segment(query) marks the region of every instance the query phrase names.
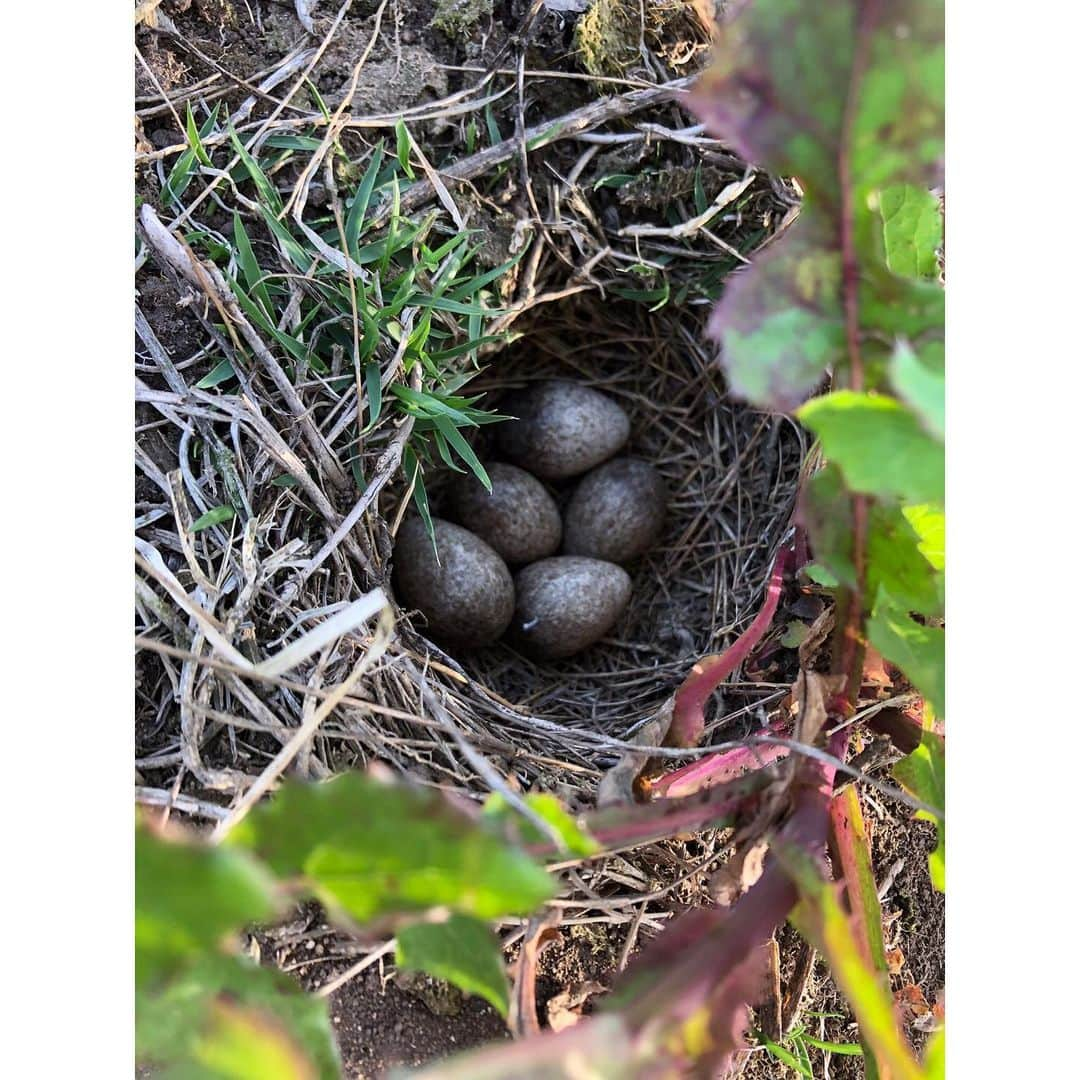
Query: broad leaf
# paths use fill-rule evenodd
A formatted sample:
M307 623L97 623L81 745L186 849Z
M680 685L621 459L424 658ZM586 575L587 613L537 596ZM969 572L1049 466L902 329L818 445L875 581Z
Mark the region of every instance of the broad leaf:
M305 874L324 903L341 907L360 922L391 913L418 911L441 906L483 918L527 913L554 894L554 883L544 870L498 835L493 823L471 819L434 790L397 783L383 783L361 773L348 773L321 784L285 783L273 800L256 808L230 836L231 842L252 847L281 876Z
M926 431L940 440L945 438L945 379L944 372L929 367L922 362L907 342L900 342L894 351L891 368L892 385L901 399L907 403L920 419Z
M509 1007L509 985L498 941L487 924L468 916L456 915L443 922L421 922L399 929L396 935L395 962L400 969L418 970L452 983L468 993L483 997L506 1018Z
M819 436L825 456L839 467L850 490L858 493L897 497L914 503L941 502L944 497L944 447L925 433L917 417L900 403L889 397L841 390L806 403L798 412L799 418Z
M755 0L722 27L712 67L700 81L690 103L711 133L737 148L746 159L782 175L796 175L806 194L801 219L782 240L731 283L716 309L709 329L723 345L722 356L735 390L761 404L788 409L804 397L831 366L836 371L849 350L842 331L841 263L846 262L850 287L868 276L859 263L873 262L882 244L877 214L882 188L926 182L937 174L943 151L944 45L942 0L897 0L888 4L854 0L812 5L803 0ZM855 337L876 324L868 305L859 306L860 325L849 328ZM897 242L903 224L892 215L891 239ZM876 313L888 316L889 305L879 305ZM895 197L888 196L885 203L894 210Z
M920 504L904 507L902 512L919 537L918 549L936 570L945 570L945 514L941 505L929 504Z
M275 911L271 879L243 852L210 848L202 845L166 842L141 829L136 832L135 849L136 867L135 904L136 980L142 986L176 969L204 951L216 948L226 934L270 917Z
M176 1067L179 1075L248 1078L259 1080L263 1077L317 1077L326 1080L339 1076L340 1067L325 1000L306 994L294 979L273 969L261 967L244 958L206 954L157 992L136 995L136 1054L139 1059ZM252 1065L261 1060L256 1043L267 1040L275 1060L288 1062L293 1070L276 1072L240 1071L232 1051L245 1046ZM262 1033L253 1043L244 1035ZM239 1011L230 1023L229 1008Z
M845 339L840 289L841 269L839 252L831 249L831 237L808 207L787 238L757 259L752 268L733 277L709 322L710 334L723 342L722 358L733 390L746 399L784 409L795 408L819 385L827 368L835 365L844 357Z
M913 619L907 610L881 588L866 628L869 641L885 658L896 664L918 689L923 693L938 715L943 715L945 688L945 633L941 628L921 624Z
M531 793L524 796L524 801L537 815L554 828L569 853L577 856L586 857L599 851L599 845L564 808L556 796L549 793ZM495 792L485 801L484 816L499 823L511 823L524 843L544 843L549 839L539 828L512 808L501 794Z
M942 214L938 197L926 189L905 184L887 188L879 194L879 211L882 218L886 260L891 271L904 276L935 279L939 271L937 251L942 244L943 232Z
M931 731L924 731L921 744L916 750L894 766L893 775L904 788L921 800L940 809L945 810L945 762L944 739ZM937 846L929 857L929 867L932 884L940 891L945 891L944 819L921 810L916 813L917 818L934 821L937 829Z

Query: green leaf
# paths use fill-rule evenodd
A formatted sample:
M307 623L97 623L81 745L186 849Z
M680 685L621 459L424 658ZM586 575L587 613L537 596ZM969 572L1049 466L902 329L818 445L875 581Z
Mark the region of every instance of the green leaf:
M525 803L542 819L554 828L568 852L576 856L587 857L601 849L598 844L567 812L557 797L550 793L534 792L524 796ZM484 816L495 821L513 823L523 843L546 843L549 839L537 826L522 816L508 804L503 796L497 792L490 795L484 805Z
M205 122L196 134L196 139L192 140L193 119L189 104L188 109L188 126L187 131L189 147L180 157L167 178L162 197L163 205L169 206L177 202L186 190L194 174L194 167L201 151L206 160L202 163L207 165L211 164L201 140L209 135L214 131L220 106L216 105Z
M891 378L892 384L900 398L907 403L920 419L926 431L939 440L945 440L945 377L943 371L935 371L922 363L908 343L901 341L894 350L891 368Z
M775 1043L763 1034L759 1033L758 1038L761 1044L778 1060L809 1080L814 1080L813 1073L791 1053L783 1047Z
M931 731L924 731L920 745L916 750L893 767L893 776L911 794L934 807L945 810L945 758L944 739ZM916 813L917 818L934 821L937 829L937 845L929 857L929 869L932 883L938 891L945 892L944 819L921 810Z
M186 133L189 144L199 162L208 167L212 167L212 162L204 147L192 112L191 105L189 100L186 111Z
M205 954L157 992L136 993L136 1056L160 1066L172 1066L176 1075L253 1080L320 1077L324 1080L338 1080L340 1064L325 1000L305 993L294 979L271 968L263 968L244 958ZM276 1071L264 1071L272 1063L276 1063Z
M434 418L434 423L438 431L447 441L472 471L487 491L491 492L491 481L486 471L471 447L451 421L446 416L438 416Z
M753 402L791 410L819 385L827 368L838 365L846 355L844 324L840 298L841 264L839 252L830 248L831 240L814 208L808 206L783 243L771 247L755 260L753 270L735 276L727 286L712 325L721 333L724 345L723 360L735 392Z
M887 266L896 274L912 277L936 279L939 273L937 250L941 246L943 237L943 221L938 197L926 189L904 184L885 188L879 195L879 209L882 219Z
M234 128L230 124L229 131L230 139L235 151L244 167L255 184L259 197L264 209L272 211L271 218L282 210L282 204L276 188L263 171L254 158L240 140Z
M803 569L803 572L809 580L825 588L836 588L840 583L838 578L825 567L815 563L807 564Z
M491 103L489 102L485 107L484 113L490 146L494 146L503 141L501 132L495 119Z
M850 1056L862 1056L864 1052L861 1045L850 1043L838 1043L821 1040L804 1033L800 1036L807 1044L815 1048L832 1053Z
M239 213L234 211L233 217L234 237L236 244L238 261L246 283L251 294L260 305L267 319L274 318L274 311L263 275Z
M907 608L893 600L884 589L880 589L872 614L867 624L867 633L870 643L888 660L896 664L927 699L938 715L943 715L945 688L945 635L942 629L917 623L910 615Z
M945 1032L943 1028L932 1035L926 1046L923 1062L926 1080L945 1080Z
M416 179L409 159L412 143L410 135L403 121L399 119L395 125L396 145L396 156L402 169L410 180Z
M430 507L419 459L411 445L407 445L403 453L403 465L407 483L412 487L414 503L421 518L433 550L438 559L438 550Z
M195 384L198 389L210 389L228 381L236 376L231 362L226 359L221 361L205 376Z
M915 182L942 158L944 135L944 20L941 0L904 0L869 6L857 0L838 0L827 5L809 5L803 0L761 0L743 8L727 27L715 51L715 62L696 93L695 109L715 136L727 139L745 157L780 175L798 175L807 193L838 209L841 203L841 160L847 156L852 183L865 191L900 181Z
M231 505L222 505L211 509L194 521L191 527L192 534L205 529L231 520L235 517L236 511Z
M260 805L230 834L230 841L253 848L280 875L305 874L323 901L342 908L360 922L393 912L420 911L439 906L484 918L527 913L553 894L553 882L542 868L498 836L489 822L471 820L434 790L397 784L385 784L355 772L321 784L286 783L271 802Z
M712 69L699 81L689 102L711 133L777 175L796 175L806 193L799 221L747 269L730 279L709 327L723 345L721 356L736 392L768 407L791 409L813 389L829 367L839 379L851 358L844 322L841 265L848 266L848 280L861 291L883 292L886 278L894 278L897 292L905 280L887 272L881 257L882 229L877 213L879 189L900 183L925 184L941 165L944 137L944 22L942 0L897 0L888 4L867 4L860 0L811 5L804 0L756 0L725 24ZM908 310L890 297L889 303L851 305L861 324L850 328L852 339L877 325L876 317L902 322L897 331L913 335L918 331L901 317ZM866 386L877 386L876 372L868 366ZM882 263L880 274L870 273L875 259Z
M139 828L135 841L136 875L135 896L136 982L142 986L179 967L193 956L215 947L227 933L270 917L275 911L271 880L245 853L161 840Z
M798 410L798 417L819 436L825 456L842 470L848 489L858 493L896 497L915 503L944 501L944 447L924 432L918 419L910 410L890 397L840 390L808 402Z
M806 638L809 632L809 628L806 623L797 620L793 620L788 623L784 633L780 640L780 644L786 648L797 649Z
M919 504L902 507L902 512L919 537L918 549L936 570L945 570L945 511L940 505L930 504Z
M869 598L877 598L879 588L883 587L897 604L924 614L939 615L943 609L943 577L928 560L922 550L920 537L900 508L892 504L877 502L870 509L867 543L866 591Z
M371 161L358 187L347 214L345 225L345 240L348 254L355 259L358 253L357 245L363 226L366 212L370 203L376 179L384 157L383 141L379 140L374 150Z
M486 924L469 916L455 915L443 922L414 923L397 931L395 961L399 969L422 971L451 983L468 993L483 996L505 1019L509 1008L509 985L498 940Z

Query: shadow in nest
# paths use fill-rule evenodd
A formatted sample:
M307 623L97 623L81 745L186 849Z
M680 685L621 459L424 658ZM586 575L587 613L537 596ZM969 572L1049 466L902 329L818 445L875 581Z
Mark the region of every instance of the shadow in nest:
M671 494L664 531L652 550L629 566L633 590L629 606L605 639L570 659L540 664L503 643L451 657L423 636L423 617L414 612L401 612L399 628L413 653L427 658L424 682L439 693L425 695L429 707L435 698L470 738L482 728L477 744L487 753L502 748L505 767L527 787L539 779L581 793L618 752L603 737L626 739L670 696L699 656L724 650L755 615L775 549L789 521L806 446L804 434L789 417L759 411L728 397L713 346L704 338L705 307L651 313L640 305L607 303L594 296L542 307L517 323L518 340L488 359L486 368L461 392L484 395L479 403L498 412L500 398L510 390L555 377L591 386L616 400L631 417L631 437L623 452L649 460L664 476ZM745 683L731 687L731 699L751 708L774 689L768 685ZM475 447L482 458L497 460L490 428L479 430ZM564 505L580 477L552 489ZM430 483L433 512L440 513L440 476Z

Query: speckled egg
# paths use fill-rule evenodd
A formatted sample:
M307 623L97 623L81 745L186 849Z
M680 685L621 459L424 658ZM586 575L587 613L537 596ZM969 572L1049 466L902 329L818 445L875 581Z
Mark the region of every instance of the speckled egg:
M540 560L521 570L515 578L516 604L510 631L513 643L530 655L544 659L564 658L586 649L610 630L628 605L631 589L631 578L622 568L609 562L574 556L560 556Z
M489 493L473 474L457 478L450 490L450 517L483 540L509 563L528 563L553 554L558 549L562 536L562 520L555 501L541 483L528 472L509 464L496 463L486 467L492 487Z
M588 387L573 382L553 381L539 384L509 396L500 403L500 411L518 418L499 424L497 431L498 446L509 460L546 480L559 480L578 475L612 457L628 440L630 429L629 417L612 399Z
M663 527L667 501L667 488L662 476L648 463L638 458L619 458L602 465L584 477L571 498L565 514L564 549L567 554L584 556L624 564L643 554L655 543Z
M438 559L420 519L413 516L405 521L398 532L394 550L395 581L400 601L407 607L418 609L426 619L426 634L457 649L489 645L502 635L510 623L514 608L514 589L511 575L503 559L487 544L468 530L438 518L433 519Z

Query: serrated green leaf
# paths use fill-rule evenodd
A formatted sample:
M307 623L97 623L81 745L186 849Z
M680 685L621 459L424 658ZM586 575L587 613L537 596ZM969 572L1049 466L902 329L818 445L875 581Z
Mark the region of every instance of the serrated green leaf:
M399 930L396 935L395 962L399 969L422 971L455 985L467 993L482 996L505 1018L509 1013L509 984L497 939L486 924L469 916L455 915L443 922L416 923Z
M942 243L943 233L942 214L938 197L926 189L906 184L885 188L879 195L879 210L882 220L887 265L894 273L911 277L936 279L939 272L937 252Z
M939 440L945 440L945 377L943 371L936 371L924 365L907 342L901 340L894 350L891 368L891 382L899 397L913 410L929 433Z
M270 917L276 908L271 880L245 853L189 844L167 842L138 829L135 841L136 876L135 896L136 981L140 986L171 972L201 952L216 947L225 934Z
M577 856L586 857L598 851L600 846L567 812L556 796L543 792L535 792L524 795L524 801L536 814L555 829L568 852ZM491 793L484 805L484 815L495 821L512 823L524 843L545 843L550 839L534 824L522 816L498 793Z
M798 410L798 416L820 439L825 456L841 470L849 489L858 493L895 497L915 503L943 501L944 495L944 447L925 433L918 419L909 409L890 397L840 390L808 402Z
M319 1077L323 1080L336 1080L340 1075L340 1064L325 1001L305 993L294 979L273 969L260 967L244 958L208 954L201 957L157 992L136 994L136 1056L171 1068L168 1075L261 1080ZM265 1059L256 1045L241 1037L247 1028L275 1051L275 1058ZM283 1060L302 1067L300 1071L264 1071L264 1067L288 1051ZM238 1009L249 1023L239 1026L223 1025L223 1010Z
M897 603L884 590L880 590L867 626L867 633L870 643L888 660L897 665L926 698L939 716L943 714L945 690L945 635L942 629L917 623L910 615L907 608Z
M755 260L753 271L735 276L726 288L712 325L723 335L723 360L734 390L749 401L791 410L820 384L827 368L838 365L845 355L845 331L840 299L841 263L839 252L829 248L831 240L811 206L806 209L783 243L772 247Z
M893 775L897 782L914 796L934 807L945 810L945 756L944 739L931 731L924 731L919 747L893 767ZM921 810L916 813L916 817L934 822L937 829L937 845L928 860L932 884L939 891L945 891L944 819Z
M379 782L363 774L350 773L321 784L286 783L271 802L259 806L230 834L230 840L255 850L281 875L305 874L324 903L341 907L360 922L394 912L419 911L441 906L483 918L527 913L553 894L553 883L541 867L499 837L489 823L472 821L432 789Z
M237 513L231 505L221 505L206 512L192 523L191 531L195 533L216 525L232 520Z

